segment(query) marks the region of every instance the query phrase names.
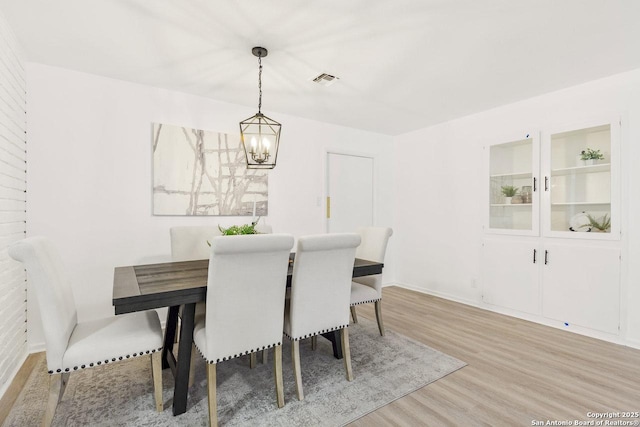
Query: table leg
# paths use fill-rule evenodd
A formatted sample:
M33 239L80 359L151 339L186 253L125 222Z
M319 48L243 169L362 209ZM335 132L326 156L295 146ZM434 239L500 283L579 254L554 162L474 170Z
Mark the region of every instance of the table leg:
M180 340L178 350L178 357L175 376L175 380L173 406L173 416L186 412L188 392L189 375L191 360L191 355L193 340L194 319L195 309L195 302L189 304L185 304L182 313L180 335Z
M175 339L175 335L177 327L179 306L173 306L168 309L165 327L165 333L164 344L162 352L162 368L166 369L170 367L167 356L167 353L172 351Z
M333 349L334 357L338 359L342 359L343 357L342 346L340 334L340 330L322 334L322 336L331 341Z

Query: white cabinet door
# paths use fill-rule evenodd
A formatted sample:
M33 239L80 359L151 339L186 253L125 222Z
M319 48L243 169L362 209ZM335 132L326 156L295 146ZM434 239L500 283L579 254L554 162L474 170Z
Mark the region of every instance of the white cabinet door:
M604 123L600 121L576 126L556 128L544 133L542 146L543 200L543 228L545 236L579 238L594 240L618 240L620 235L619 194L620 189L619 172L619 158L620 120L609 120Z
M327 232L333 233L340 232L354 232L358 227L371 226L374 222L374 186L373 182L374 166L374 159L369 157L336 153L327 153L327 202L328 206L327 213Z
M536 241L527 241L511 238L485 238L483 245L483 253L482 298L485 303L533 314L540 314L539 303L540 299L539 286L539 267L541 260L540 254L536 247Z
M523 133L519 139L515 139L508 142L495 143L485 147L487 155L488 190L485 197L487 209L487 218L485 222L485 231L492 234L529 235L538 235L539 221L538 195L539 145L537 133Z
M543 294L542 301L543 313L545 317L565 322L567 326L576 325L604 332L615 334L619 333L620 307L620 249L612 246L608 247L575 242L567 243L546 241L542 258L542 272Z

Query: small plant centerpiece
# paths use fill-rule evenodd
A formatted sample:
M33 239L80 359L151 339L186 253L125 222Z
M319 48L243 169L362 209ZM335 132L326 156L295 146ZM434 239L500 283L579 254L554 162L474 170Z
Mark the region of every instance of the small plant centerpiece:
M588 149L581 151L580 158L581 160L585 161L585 164L590 165L594 164L596 160L602 160L604 159L604 155L599 151L601 150L595 150L590 148L586 148Z
M610 214L606 214L599 220L595 217L587 213L587 217L590 223L582 225L582 227L589 227L593 230L600 232L608 232L611 226L611 219L609 215Z
M241 235L260 234L256 229L257 224L261 217L258 217L257 219L249 224L237 225L233 225L227 228L224 228L218 225L218 229L219 229L223 236ZM208 247L212 244L207 240Z
M500 187L503 195L504 195L506 199L505 203L510 204L511 202L511 198L516 195L519 191L517 187L509 185L508 185Z
M258 221L256 220L250 224L236 225L231 226L227 228L222 228L219 224L218 227L221 233L226 236L233 235L259 234L255 227L256 227Z

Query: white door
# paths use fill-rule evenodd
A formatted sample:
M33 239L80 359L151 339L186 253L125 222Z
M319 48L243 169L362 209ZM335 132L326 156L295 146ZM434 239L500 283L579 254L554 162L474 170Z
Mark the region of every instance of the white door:
M327 153L327 232L354 232L358 227L373 225L373 158L364 156L350 155L335 153Z

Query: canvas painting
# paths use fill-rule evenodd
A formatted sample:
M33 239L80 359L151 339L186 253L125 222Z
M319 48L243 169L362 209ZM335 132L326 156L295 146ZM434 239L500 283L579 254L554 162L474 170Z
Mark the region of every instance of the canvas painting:
M178 215L197 216L202 215L225 216L265 216L268 212L268 176L266 170L247 169L245 156L239 135L235 135L164 124L154 123L152 140L153 160L153 214L158 215Z

